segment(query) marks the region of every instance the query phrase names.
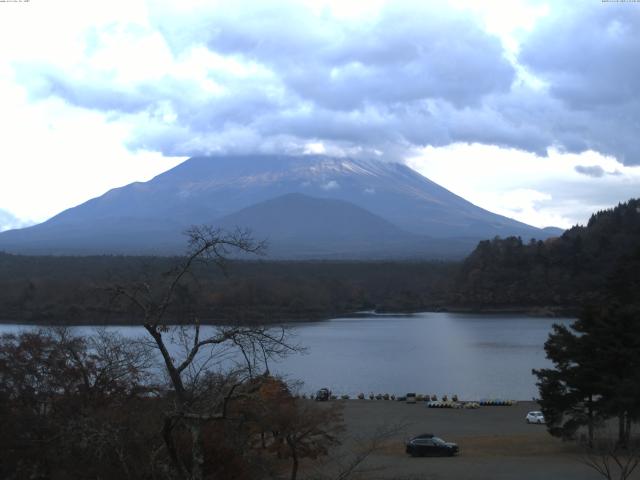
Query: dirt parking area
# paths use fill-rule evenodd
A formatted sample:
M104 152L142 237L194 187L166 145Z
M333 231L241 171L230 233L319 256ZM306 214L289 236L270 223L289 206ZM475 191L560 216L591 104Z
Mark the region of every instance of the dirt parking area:
M430 409L424 404L408 404L392 401L342 400L346 428L343 444L333 455L337 460L322 467L325 471L344 467L357 454L367 449L368 442L381 431L392 431L390 435L380 441L377 449L361 466L368 470L359 478L376 479L437 480L455 479L492 480L595 480L604 478L581 462L581 451L574 444L561 441L550 436L543 425L530 425L525 422L526 412L540 409L534 402L522 402L512 406L495 407L482 407L476 410ZM433 458L412 458L404 452L404 440L420 433L431 433L459 445L460 453L457 457ZM632 479L640 479L640 472L636 472Z

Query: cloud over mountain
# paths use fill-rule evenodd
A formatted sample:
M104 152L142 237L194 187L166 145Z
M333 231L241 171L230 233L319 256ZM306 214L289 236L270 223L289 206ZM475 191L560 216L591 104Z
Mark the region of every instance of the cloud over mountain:
M131 36L129 56L140 62L158 61L162 68L132 78L126 63L95 67L95 62L85 59L70 69L44 63L19 65L20 76L36 97L57 96L76 106L131 117L135 125L130 147L160 150L169 155L189 155L219 150L236 151L299 149L312 140L387 151L414 144L442 144L469 138L463 131L455 132L441 114L441 110L477 109L488 94L508 91L516 73L512 65L505 59L499 39L486 33L473 17L445 5L436 8L400 2L387 4L369 21L338 19L327 13L319 13L296 2L271 2L204 7L179 12L164 4L152 10L151 25L146 29L123 28L98 32L91 39L93 57L111 57L119 47L123 35Z
M640 162L633 154L640 146L632 130L640 102L633 93L639 82L640 67L632 60L640 55L640 10L615 8L604 5L556 6L530 34L522 36L520 52L510 60L500 39L486 31L477 17L448 3L429 4L408 1L382 2L353 18L336 16L334 11L298 2L273 0L257 3L196 3L185 9L166 2L148 2L145 21L91 30L85 35L86 55L67 65L44 61L16 64L18 74L35 98L58 97L75 106L104 112L130 125L129 147L135 149L159 150L168 155L190 155L217 152L302 152L310 142L320 142L334 153L379 152L394 159L419 146L472 142L512 147L544 155L550 146L575 153L590 149L613 155L629 165ZM527 83L517 71L523 67L545 84L541 87Z
M7 230L13 229L20 228L27 226L30 222L25 221L21 220L16 217L11 213L5 210L0 209L0 232Z
M42 220L113 187L151 178L190 156L240 154L320 154L334 157L409 161L422 153L470 147L470 160L489 172L501 191L536 191L549 198L530 209L513 208L521 221L545 225L557 217L564 226L587 219L589 213L627 199L626 191L637 192L640 173L638 122L640 115L640 34L640 10L633 2L543 2L536 0L502 2L389 0L276 0L227 2L220 0L136 0L102 3L61 0L74 15L65 15L60 2L31 2L28 8L10 8L0 16L0 42L11 47L0 52L0 125L5 136L0 151L9 166L0 177L0 205L19 216ZM455 176L470 172L463 157L450 159L453 180L439 182L466 197L477 196L483 207L495 211L504 204L496 199L484 203L481 183L470 181L458 189ZM485 147L495 148L519 166L508 177L492 158L480 158ZM596 182L604 203L583 208L583 182ZM534 184L521 159L524 152L551 177ZM591 178L573 167L598 164L607 175ZM424 158L424 174L433 175L433 157ZM46 190L53 202L37 200Z

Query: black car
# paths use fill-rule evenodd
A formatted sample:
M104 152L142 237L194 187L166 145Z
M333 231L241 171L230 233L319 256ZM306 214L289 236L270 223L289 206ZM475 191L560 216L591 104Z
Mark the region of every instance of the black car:
M406 453L414 457L419 456L452 456L457 454L459 450L458 445L454 443L446 442L440 438L435 436L432 434L423 434L412 438L406 442Z
M331 391L327 388L321 388L321 389L317 391L315 398L316 401L327 401L330 399L331 395Z

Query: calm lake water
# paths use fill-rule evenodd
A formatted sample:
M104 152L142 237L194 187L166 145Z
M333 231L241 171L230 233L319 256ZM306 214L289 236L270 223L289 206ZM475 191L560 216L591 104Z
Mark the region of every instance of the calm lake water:
M549 365L544 355L543 346L553 323L569 324L573 319L549 319L510 314L493 315L483 314L423 313L407 316L384 315L359 318L339 318L321 322L297 324L292 327L296 342L307 348L307 354L291 356L272 366L271 370L293 379L304 380L302 392L311 392L327 385L335 393L389 393L402 394L409 392L436 394L457 394L464 399L498 398L524 400L537 396L537 391L531 370ZM112 327L127 336L136 336L144 333L140 327ZM13 332L25 327L17 325L0 325L0 333ZM90 332L91 328L77 327L80 332Z

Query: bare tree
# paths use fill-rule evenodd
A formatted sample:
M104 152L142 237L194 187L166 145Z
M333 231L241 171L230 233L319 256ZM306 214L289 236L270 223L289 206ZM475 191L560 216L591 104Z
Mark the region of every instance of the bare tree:
M581 462L597 472L604 478L608 480L628 480L640 463L640 442L636 441L629 441L625 446L610 436L602 436L594 442L592 446L585 446L585 450L581 456Z
M176 312L171 310L186 279L192 277L196 264L209 264L226 271L228 256L234 252L257 254L262 252L264 245L253 240L247 230L229 233L206 226L193 228L188 231L189 247L187 255L177 267L167 274L163 282L152 285L147 282L114 286L113 292L117 298L125 298L139 315L141 323L150 336L162 358L171 389L172 407L166 412L162 430L164 444L175 473L181 478L199 480L205 477L205 449L203 443L203 431L208 425L228 419L230 402L256 394L260 383L248 380L268 371L269 360L299 350L289 342L286 329L260 326L218 326L208 328L205 334L196 315L188 309L176 319ZM176 443L177 431L188 432L190 439L190 458L186 462ZM237 359L231 368L223 369L224 360ZM171 349L176 343L181 347L179 356ZM212 367L216 367L218 375L211 376Z
M373 479L378 472L384 470L385 466L370 466L368 461L371 457L385 448L396 435L408 427L405 423L380 424L370 436L358 437L353 438L348 441L351 445L348 452L340 454L335 452L328 457L329 468L325 466L320 468L321 472L310 477L314 480L338 480Z

